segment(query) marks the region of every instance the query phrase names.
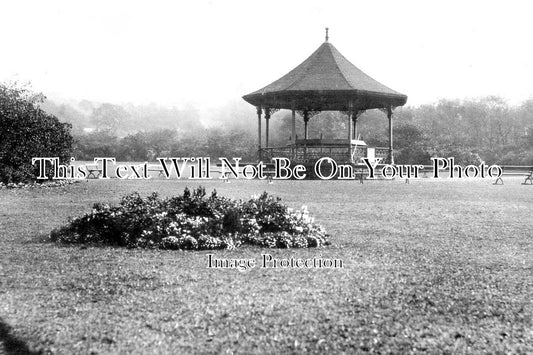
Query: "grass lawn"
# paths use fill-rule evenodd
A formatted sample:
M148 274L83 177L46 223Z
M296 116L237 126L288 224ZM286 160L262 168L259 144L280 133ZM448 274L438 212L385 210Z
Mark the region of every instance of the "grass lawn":
M231 251L214 251L216 258L259 258L266 250L275 256L307 258L317 256L343 259L344 269L252 269L247 272L206 268L208 252L194 252L63 246L45 241L50 230L87 211L98 201L116 202L126 193L138 191L144 195L156 190L164 196L182 193L185 186L195 187L200 184L189 180L120 181L113 179L83 182L60 188L17 190L0 190L0 343L0 353L13 354L22 351L38 351L67 354L80 353L311 353L333 352L426 353L533 353L533 186L521 186L518 180L507 179L504 186L493 186L489 180L463 181L412 180L409 185L400 181L374 181L361 184L351 181L278 181L271 185L263 181L201 181L208 191L216 188L221 195L242 198L264 191L280 196L291 207L300 208L303 203L331 235L332 246L318 249L267 250L249 247Z

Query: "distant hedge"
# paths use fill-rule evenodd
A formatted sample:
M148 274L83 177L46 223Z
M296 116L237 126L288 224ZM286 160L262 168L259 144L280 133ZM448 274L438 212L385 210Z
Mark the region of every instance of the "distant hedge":
M32 157L58 157L61 163L66 163L70 156L73 143L73 139L70 133L71 127L69 123L62 123L54 116L46 113L37 106L45 98L41 95L36 95L23 88L18 88L14 85L8 86L0 83L0 182L9 183L27 182L35 179L38 167L31 164Z
M111 206L107 204L96 203L91 212L74 219L67 225L52 231L51 236L52 241L64 243L85 243L147 248L176 249L232 249L244 244L255 245L271 248L292 248L317 247L329 244L325 230L310 217L306 208L294 211L282 204L279 199L264 193L253 197L247 201L235 200L219 196L215 191L208 197L203 187L191 191L186 188L184 194L161 200L156 193L144 198L137 193L123 197L118 206Z

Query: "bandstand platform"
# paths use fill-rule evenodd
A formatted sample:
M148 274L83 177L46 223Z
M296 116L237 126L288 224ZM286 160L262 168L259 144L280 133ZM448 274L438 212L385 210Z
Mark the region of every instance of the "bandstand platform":
M289 159L293 162L303 164L311 164L323 157L328 157L334 160L338 163L347 163L356 164L361 163L361 158L378 158L384 162L387 158L390 150L386 147L368 147L364 141L352 139L353 140L343 139L303 139L296 140L295 144L291 144L283 146L262 148L259 153L261 160L270 160L276 157L284 157Z

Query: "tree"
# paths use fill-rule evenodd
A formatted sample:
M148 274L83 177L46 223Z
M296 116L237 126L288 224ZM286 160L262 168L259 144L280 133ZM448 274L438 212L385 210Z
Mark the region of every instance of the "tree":
M76 151L77 159L82 160L92 160L96 157L116 157L120 148L118 138L111 132L107 130L100 131L95 131L88 134L77 136Z
M146 134L143 132L137 132L137 133L128 135L121 140L120 145L120 150L117 159L125 161L145 161L149 160L149 153Z
M394 128L394 144L396 152L395 155L395 160L397 164L430 164L430 156L428 152L428 141L419 127L411 123L403 123Z
M41 94L35 94L23 87L19 87L15 84L0 84L0 181L5 183L26 181L35 179L38 167L31 164L33 157L58 157L63 165L70 158L73 141L71 133L71 125L67 123L61 123L55 116L48 114L38 106L46 98Z
M161 157L163 152L170 152L172 145L177 139L177 134L175 130L167 129L158 129L146 133L145 135L146 143L152 159L156 158Z
M108 131L112 133L116 133L121 124L122 124L128 119L130 115L126 112L122 106L105 103L94 110L91 116L91 120L93 124L97 127L97 130Z
M90 126L89 118L70 104L66 103L62 103L58 104L50 100L45 100L41 105L40 103L40 108L47 112L47 113L55 116L62 122L67 122L72 124L72 131L74 135L83 133L83 129Z

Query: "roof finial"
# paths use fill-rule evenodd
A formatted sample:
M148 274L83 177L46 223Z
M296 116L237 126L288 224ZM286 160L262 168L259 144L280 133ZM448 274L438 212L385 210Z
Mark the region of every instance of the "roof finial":
M329 38L328 34L329 28L327 27L325 28L326 32L325 41L328 42Z

